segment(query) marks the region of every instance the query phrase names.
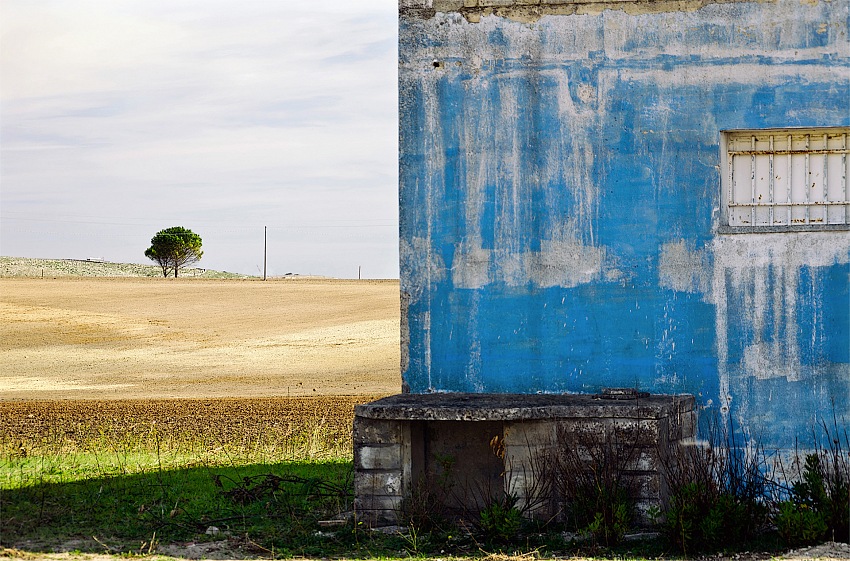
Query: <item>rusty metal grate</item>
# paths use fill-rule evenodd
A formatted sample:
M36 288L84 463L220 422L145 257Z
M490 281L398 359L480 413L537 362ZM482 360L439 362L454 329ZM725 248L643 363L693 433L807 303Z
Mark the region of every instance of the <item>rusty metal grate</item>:
M727 176L725 198L727 226L756 230L763 228L830 225L850 225L850 200L848 196L848 140L850 129L844 128L757 131L737 131L725 133Z

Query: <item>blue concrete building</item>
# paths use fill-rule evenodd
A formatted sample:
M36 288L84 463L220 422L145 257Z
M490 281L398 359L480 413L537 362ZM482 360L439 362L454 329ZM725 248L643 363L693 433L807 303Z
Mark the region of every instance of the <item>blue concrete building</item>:
M693 393L700 405L730 417L745 436L771 447L787 447L806 439L819 416L850 418L850 175L847 162L850 137L850 3L824 0L729 1L399 0L400 189L403 379L411 392L595 393L604 387L631 387L654 393Z

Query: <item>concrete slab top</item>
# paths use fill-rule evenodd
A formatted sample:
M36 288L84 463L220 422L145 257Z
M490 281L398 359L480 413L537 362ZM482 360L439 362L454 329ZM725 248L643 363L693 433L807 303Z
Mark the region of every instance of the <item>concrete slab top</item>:
M645 395L631 399L605 399L599 396L571 394L507 394L433 393L429 394L399 394L355 407L355 416L374 419L399 420L452 421L507 421L564 418L620 418L653 419L666 417L679 412L691 411L694 407L694 397L690 395Z

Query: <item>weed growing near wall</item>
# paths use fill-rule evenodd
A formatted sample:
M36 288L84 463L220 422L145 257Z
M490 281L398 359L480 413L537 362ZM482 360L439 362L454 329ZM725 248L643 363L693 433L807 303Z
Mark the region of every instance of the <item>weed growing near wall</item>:
M568 529L590 538L594 543L611 547L619 544L632 523L634 512L634 483L626 475L627 466L634 458L640 442L633 437L629 438L609 430L604 431L604 440L599 441L598 432L568 431L559 428L557 439L557 449L553 455L552 472L547 476L554 477L556 496L563 504L563 511Z
M846 543L850 541L850 448L847 429L840 429L835 417L831 427L822 421L819 433L815 435L816 448L803 455L799 450L792 461L795 466L802 466L802 470L794 479L786 499L778 504L775 521L780 536L790 546L814 544L827 539Z
M684 447L664 467L670 498L665 510L661 526L662 533L673 548L686 554L709 551L735 551L776 532L786 546L808 545L828 540L848 542L850 528L850 461L847 431L839 429L836 417L831 427L822 421L815 431L815 448L806 452L796 451L788 462L780 453L769 453L756 443L750 442L746 447L736 440L734 426L721 424L715 417L708 422L707 440L699 445Z
M757 443L744 449L736 439L734 427L723 424L715 418L709 420L706 441L697 445L681 448L678 454L667 462L664 467L670 498L665 514L662 530L669 542L678 550L686 554L698 551L712 551L738 548L766 530L769 524L770 501L776 486L772 465L764 451Z

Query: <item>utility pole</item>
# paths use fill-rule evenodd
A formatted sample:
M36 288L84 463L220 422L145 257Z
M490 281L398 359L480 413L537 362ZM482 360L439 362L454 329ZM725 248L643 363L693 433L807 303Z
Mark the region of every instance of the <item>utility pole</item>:
M267 254L267 226L264 226L264 257L263 276L263 280L266 281Z

